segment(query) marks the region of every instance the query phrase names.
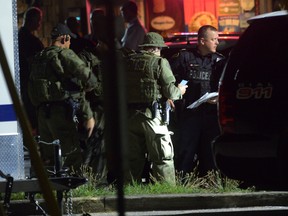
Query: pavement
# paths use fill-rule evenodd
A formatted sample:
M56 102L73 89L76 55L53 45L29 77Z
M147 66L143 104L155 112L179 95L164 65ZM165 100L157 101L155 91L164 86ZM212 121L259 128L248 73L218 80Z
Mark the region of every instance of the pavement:
M288 192L281 191L273 192L261 191L263 192L235 193L228 193L216 194L212 193L202 194L181 194L149 195L125 196L124 202L125 208L125 215L197 215L209 215L209 212L215 215L226 215L222 212L229 212L233 215L231 212L235 212L241 215L238 211L254 211L258 211L259 215L267 215L263 212L271 211L278 212L277 215L288 215ZM83 212L93 216L103 215L110 216L118 215L117 210L117 202L118 200L116 196L107 196L103 197L95 197L73 198L73 215L83 215ZM28 211L28 206L27 201L13 201L10 208L14 210L19 209L22 215L24 215L24 209ZM29 204L31 209L32 207L35 212L35 207L31 204ZM63 202L64 210L65 208L65 202ZM39 203L44 203L42 199ZM221 214L216 214L217 212L221 212ZM266 214L270 216L274 214ZM284 211L284 214L280 213Z
M254 192L252 193L236 193L214 194L178 194L156 195L129 196L125 197L125 211L129 212L138 211L151 211L196 210L202 209L203 210L212 209L248 207L271 206L288 206L288 192ZM86 209L93 213L102 212L117 211L117 201L116 197L104 197L100 198L92 198L88 199L74 198L73 210L77 213L82 210Z
M152 211L138 212L140 211L134 212L126 212L125 215L128 216L181 216L186 216L190 215L195 216L261 216L287 216L288 214L288 208L280 207L268 206L266 207L258 207L236 208L220 208L222 209L188 210L166 211ZM91 216L117 216L120 214L116 212L111 212L109 213L94 213L88 214ZM78 214L74 216L83 216L83 214Z

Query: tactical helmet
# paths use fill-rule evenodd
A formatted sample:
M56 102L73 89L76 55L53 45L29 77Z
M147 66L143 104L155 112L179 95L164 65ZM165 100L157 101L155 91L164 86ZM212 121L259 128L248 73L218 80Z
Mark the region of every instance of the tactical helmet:
M140 45L138 46L141 47L167 47L167 46L164 41L162 36L160 34L153 32L149 32L145 35L143 43Z

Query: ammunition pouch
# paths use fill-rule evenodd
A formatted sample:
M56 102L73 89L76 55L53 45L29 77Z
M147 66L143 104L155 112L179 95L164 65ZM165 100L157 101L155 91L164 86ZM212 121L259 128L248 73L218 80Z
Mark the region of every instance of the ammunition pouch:
M34 80L30 80L29 82L28 89L28 93L31 101L33 105L38 105L44 102L55 101L61 101L67 98L68 96L67 92L62 88L61 82L57 81L56 82L52 82L47 79L38 79Z

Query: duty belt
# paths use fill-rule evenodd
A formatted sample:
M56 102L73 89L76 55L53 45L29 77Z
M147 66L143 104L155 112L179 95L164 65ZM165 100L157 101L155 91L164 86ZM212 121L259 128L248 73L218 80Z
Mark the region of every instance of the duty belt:
M45 108L43 107L54 106L66 106L67 104L66 100L61 100L63 101L57 101L43 102L37 107L39 108L43 108L41 107Z
M49 118L51 113L51 107L56 106L61 106L67 109L66 116L67 114L67 118L73 117L73 121L77 122L77 118L76 113L77 112L79 108L79 103L78 106L74 106L71 102L72 99L64 99L66 100L58 101L44 102L39 105L38 108L39 109L44 109L44 110L46 113L46 117Z

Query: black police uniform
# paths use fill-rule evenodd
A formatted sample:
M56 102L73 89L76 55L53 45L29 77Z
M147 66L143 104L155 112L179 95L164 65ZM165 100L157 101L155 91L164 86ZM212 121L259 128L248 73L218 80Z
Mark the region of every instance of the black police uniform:
M170 63L173 71L178 82L180 82L182 79L189 80L187 89L182 102L176 105L176 112L179 112L176 128L175 135L177 139L175 147L176 157L176 162L175 166L178 171L183 171L184 174L192 172L195 166L195 159L198 155L199 163L199 175L205 175L207 171L215 169L211 146L211 142L220 132L217 116L217 105L215 104L204 103L198 107L193 109L185 108L198 99L207 92L218 92L218 84L224 61L224 56L218 53L209 54L205 56L201 56L197 48L189 50L183 50L179 53L171 58Z

